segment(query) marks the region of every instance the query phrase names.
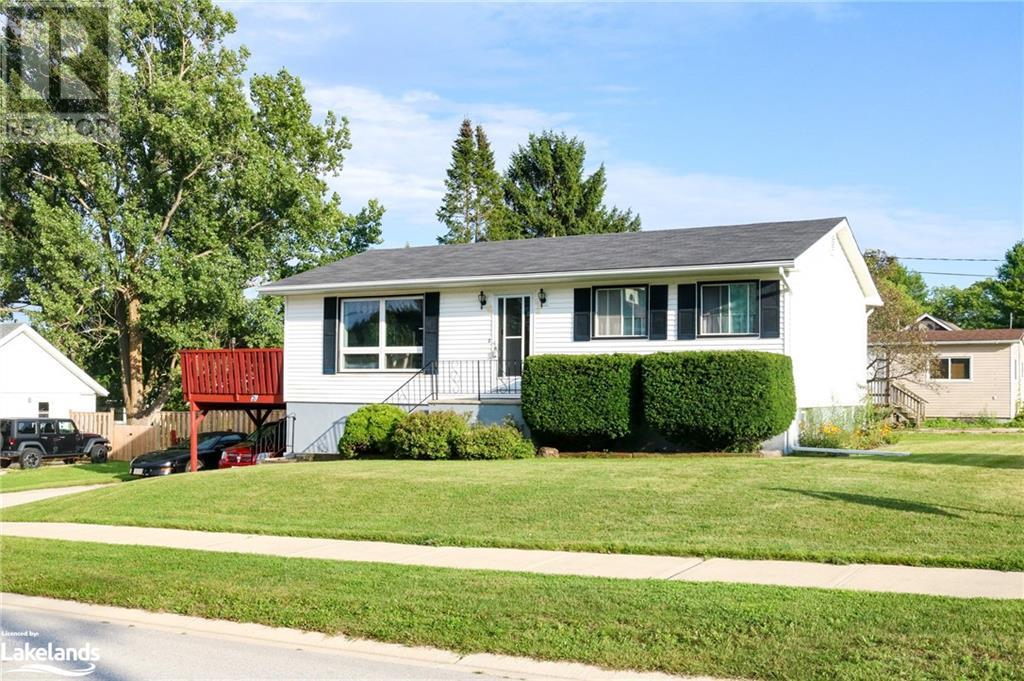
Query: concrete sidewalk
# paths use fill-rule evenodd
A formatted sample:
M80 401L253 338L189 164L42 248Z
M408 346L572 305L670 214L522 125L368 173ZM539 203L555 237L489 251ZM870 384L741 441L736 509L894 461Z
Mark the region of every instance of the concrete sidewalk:
M721 582L934 595L968 598L1024 599L1024 572L1004 572L989 570L854 564L838 565L805 562L588 553L492 548L437 547L383 542L357 541L67 523L38 523L0 522L0 535L14 536L279 556L469 569L485 569L546 574L590 576L630 579L660 579L699 582Z
M104 484L84 485L37 489L4 493L0 493L0 509L8 508L41 500L83 492L107 486L110 482Z

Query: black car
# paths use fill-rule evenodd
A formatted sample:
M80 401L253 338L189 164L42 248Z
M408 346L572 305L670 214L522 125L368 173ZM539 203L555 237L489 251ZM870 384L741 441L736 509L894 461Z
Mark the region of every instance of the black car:
M0 419L0 460L4 465L18 460L22 468L37 468L46 458L59 458L70 464L82 457L89 456L91 463L105 463L110 449L110 441L98 434L80 432L72 419L52 418L18 417Z
M150 452L137 457L130 462L129 470L132 475L141 476L159 476L185 472L190 468L190 443L188 438L183 438L166 450ZM197 452L198 466L200 470L217 468L222 452L225 448L238 443L244 439L244 435L236 432L222 431L205 432L198 435Z

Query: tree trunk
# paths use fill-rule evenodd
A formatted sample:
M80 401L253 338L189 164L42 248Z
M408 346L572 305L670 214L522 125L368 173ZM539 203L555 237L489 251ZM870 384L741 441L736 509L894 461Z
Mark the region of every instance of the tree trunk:
M130 424L145 420L145 383L143 369L143 340L141 324L141 301L138 295L131 291L120 294L116 312L119 335L119 351L121 370L121 383L126 415Z

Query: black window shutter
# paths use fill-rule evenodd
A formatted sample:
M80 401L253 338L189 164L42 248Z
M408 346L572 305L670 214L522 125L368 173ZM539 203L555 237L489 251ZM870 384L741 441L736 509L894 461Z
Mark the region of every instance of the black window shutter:
M574 310L573 341L589 341L591 333L591 297L592 293L591 288L574 288Z
M667 340L667 321L668 285L651 285L648 293L649 311L649 331L648 336L649 340Z
M697 323L697 284L679 284L677 291L677 340L692 340L696 339Z
M423 367L429 367L426 373L435 373L438 359L439 343L439 306L440 292L426 292L424 296L424 322L423 345Z
M337 341L338 327L338 297L325 297L323 309L323 343L322 374L336 374L338 350Z
M762 280L760 284L760 337L765 338L780 338L780 282L776 280Z

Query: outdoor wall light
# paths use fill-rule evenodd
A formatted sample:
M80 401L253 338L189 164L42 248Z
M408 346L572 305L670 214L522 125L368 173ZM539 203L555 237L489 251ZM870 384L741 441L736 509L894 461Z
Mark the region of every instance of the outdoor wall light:
M487 302L487 298L484 292L481 290L478 296L478 300L480 304L481 309L483 309Z
M541 288L538 293L538 299L540 303L541 307L543 307L547 300L547 295L543 288Z

